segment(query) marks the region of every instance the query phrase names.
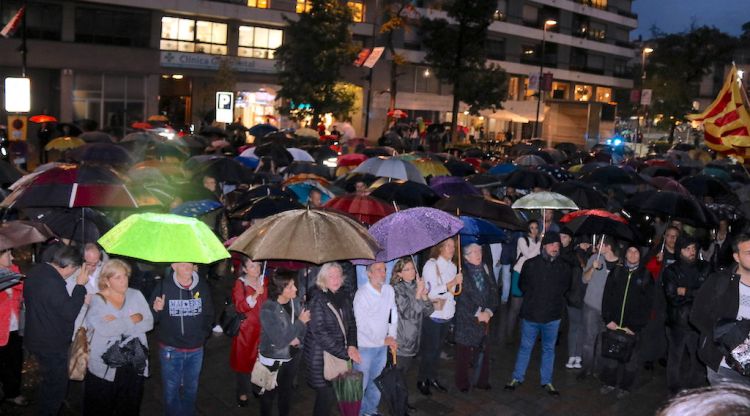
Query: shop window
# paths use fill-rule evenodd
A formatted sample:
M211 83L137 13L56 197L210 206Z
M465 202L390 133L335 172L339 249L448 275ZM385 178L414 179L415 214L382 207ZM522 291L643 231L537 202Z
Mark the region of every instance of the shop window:
M191 52L222 55L227 55L227 24L221 23L172 17L162 17L161 39L160 46L160 50L173 50L183 52Z
M552 98L555 99L565 100L569 99L570 84L565 82L561 82L553 81L552 86Z
M295 8L296 13L308 13L311 11L312 7L312 1L310 0L296 0L296 10Z
M273 29L262 27L244 26L240 26L239 31L238 52L238 56L262 59L274 59L275 51L282 43L283 35L283 31L279 29Z
M127 127L136 121L144 120L145 96L145 83L143 77L108 74L98 74L76 73L74 78L73 89L73 101L74 119L90 119L96 121L102 130L110 132L121 137L125 134Z
M613 101L612 92L612 88L604 87L597 87L596 90L596 101L608 103Z
M347 6L351 9L352 13L352 17L354 22L364 22L364 1L348 1Z
M588 85L576 84L574 93L575 91L574 99L577 101L590 101L592 94L592 86Z
M87 43L139 47L149 47L150 16L148 12L129 11L114 9L100 9L85 7L77 7L75 11L75 41L79 43Z
M269 0L247 0L247 6L249 7L258 8L262 8L266 9L269 8Z

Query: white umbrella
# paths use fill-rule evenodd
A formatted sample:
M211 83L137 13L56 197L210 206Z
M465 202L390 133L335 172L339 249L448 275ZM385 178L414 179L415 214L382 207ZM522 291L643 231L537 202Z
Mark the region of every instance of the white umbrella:
M297 148L287 148L286 150L290 153L295 161L314 162L315 162L315 160L309 153L304 150Z
M554 192L548 192L537 192L531 193L519 199L513 203L512 208L519 209L568 209L577 210L579 209L573 200L561 194Z
M380 177L386 177L403 180L407 180L427 185L424 178L416 167L411 163L407 161L391 157L382 157L372 158L365 161L352 171L354 173L368 173Z

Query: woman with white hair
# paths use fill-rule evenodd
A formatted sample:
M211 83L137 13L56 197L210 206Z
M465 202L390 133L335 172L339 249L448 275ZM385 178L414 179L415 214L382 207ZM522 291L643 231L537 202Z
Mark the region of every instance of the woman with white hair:
M330 262L323 265L318 273L316 280L316 286L310 292L308 307L310 311L310 320L307 327L303 349L306 366L308 383L316 390L316 398L313 412L313 416L324 416L329 414L336 400L335 393L331 384L324 376L324 353L328 353L337 358L344 360L351 360L359 364L361 359L357 346L357 332L355 319L350 298L341 288L344 280L342 267L337 262Z

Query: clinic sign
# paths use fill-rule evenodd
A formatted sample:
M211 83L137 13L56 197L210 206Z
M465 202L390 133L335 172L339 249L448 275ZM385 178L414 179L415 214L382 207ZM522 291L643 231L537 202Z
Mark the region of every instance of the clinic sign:
M189 53L173 51L160 51L160 63L161 67L192 69L211 70L218 70L222 60L227 59L232 69L239 72L272 73L277 73L275 60L238 57L229 57L217 55L212 55L196 53Z
M216 122L231 123L233 122L234 98L234 94L231 92L216 92Z

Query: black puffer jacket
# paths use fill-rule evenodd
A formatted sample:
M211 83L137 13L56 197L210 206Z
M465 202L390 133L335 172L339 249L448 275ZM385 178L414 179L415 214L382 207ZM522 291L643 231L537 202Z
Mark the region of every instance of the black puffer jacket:
M698 260L692 263L688 263L681 259L666 267L662 273L662 282L667 302L667 317L666 322L668 326L687 328L689 327L689 316L693 303L696 292L700 289L707 277L710 269L708 263ZM687 288L684 296L678 295L678 288L682 287Z
M357 331L352 304L344 293L336 299L340 305L339 312L342 316L343 324L347 331L346 342L335 313L329 308L328 304L334 305L334 294L322 291L315 286L310 292L311 299L309 303L311 318L307 326L304 345L304 355L307 371L307 380L312 388L321 388L326 386L328 382L324 378L323 352L325 351L341 359L348 359L347 346L357 346Z

